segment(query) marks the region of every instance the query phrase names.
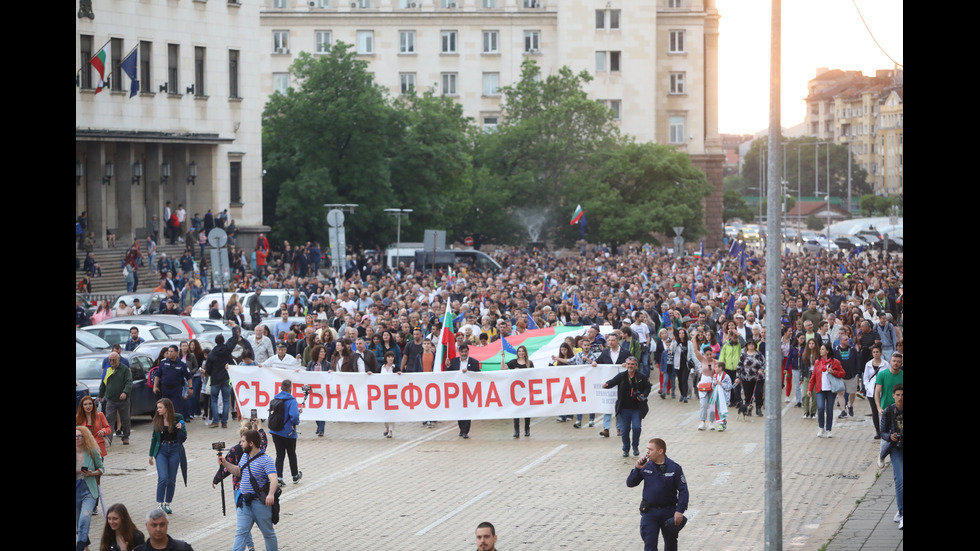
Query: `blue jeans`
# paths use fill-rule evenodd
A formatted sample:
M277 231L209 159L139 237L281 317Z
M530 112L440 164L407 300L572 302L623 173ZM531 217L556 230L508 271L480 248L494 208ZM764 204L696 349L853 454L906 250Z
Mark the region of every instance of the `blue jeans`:
M245 551L248 542L251 538L250 531L253 524L257 524L265 540L266 551L278 551L278 545L277 538L271 518L272 510L257 498L254 498L249 506L243 503L237 510L237 521L236 534L233 546L233 551Z
M619 416L622 433L623 451L628 452L631 443L633 448L638 448L639 441L641 430L641 413L639 409L621 409ZM632 428L632 442L630 439L630 434Z
M174 495L180 459L179 448L180 444L175 442L171 443L163 442L160 446L158 453L155 459L155 463L158 475L156 498L157 503L171 503Z
M212 422L218 422L218 397L221 395L223 407L220 416L220 422L225 425L228 421L230 406L230 396L231 388L227 382L211 387L211 412Z
M89 535L91 522L92 512L97 503L96 499L90 492L84 479L76 480L76 542L85 544L89 544Z
M801 404L802 400L802 394L805 393L801 380L800 375L800 370L796 369L791 370L792 374L792 383L795 388L796 402Z
M817 409L818 411L817 416L819 428L827 430L828 432L832 430L834 401L835 397L835 393L828 391L821 391L816 394Z
M904 452L903 448L898 448L892 447L890 454L893 472L895 487L897 505L899 514L903 516L904 509L903 506L903 485L904 463Z
M317 433L322 434L325 432L325 421L316 421Z

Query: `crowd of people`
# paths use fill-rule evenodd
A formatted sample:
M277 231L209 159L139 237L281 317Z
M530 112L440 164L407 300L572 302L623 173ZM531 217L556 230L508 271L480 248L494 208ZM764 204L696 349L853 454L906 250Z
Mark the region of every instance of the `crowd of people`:
M235 336L194 359L202 376L209 427L221 428L237 413L230 401L226 367L237 344L246 351L239 363L297 370L390 373L440 370L434 355L447 305L452 312L457 351L462 352L541 327L583 327L581 332L563 344L549 365L620 364L626 369L604 385L617 390L616 415L604 415L600 436L610 437L614 417L624 456L639 454L642 419L655 399L687 402L695 395L701 422L697 430L729 431L728 411L761 416L766 406L763 389L766 378L777 377L785 389L784 400L801 409L804 419L817 419L818 437L831 438L834 419L852 418L855 397L867 398L875 414L875 431L868 438L884 439L895 458L893 433L882 434L877 412L890 411L887 430L896 428L893 389L902 384L904 280L903 257L884 253L783 255L781 289L766 288L765 258L750 252L734 256L726 250L677 258L662 248L627 248L618 252L596 247L581 255L553 255L514 249L497 251L500 273L480 273L465 265L425 274L403 264L392 270L374 259L348 251L346 266L337 277L325 278L312 258L322 254L315 243L292 248L287 242L270 254L268 240L261 235L255 249L262 252L262 264L241 263L229 292L240 294L267 289L289 289L292 296L275 312L262 312L260 300L238 305L237 297L228 302L239 311L215 313L235 326L255 330L249 338ZM170 402L197 387L178 349L164 367L179 374L166 386L155 416L151 460L158 462L158 501L163 512L169 513L186 425L180 409ZM270 425L277 454L272 469L261 459L252 468L275 480L272 490L282 485L286 457L295 483L303 476L297 465L295 430L301 414L285 388L285 419ZM221 468L235 478L244 476L239 466L267 447L266 433L248 419L238 450L224 459ZM252 501L239 513L235 549L246 544L242 526L258 523L271 550L276 540L260 501ZM771 315L779 319L781 363L766 362L766 325ZM93 418L84 417L93 433L114 434L114 419ZM534 368L525 348L504 369ZM780 295L780 310L768 312L765 299L768 293ZM463 354L444 369L466 369L472 359ZM195 273L171 265L184 281L195 281ZM470 421L459 421L460 438L470 437ZM265 313L281 320L274 325L256 325ZM82 518L85 507L84 485L79 485ZM85 541L84 519L79 520L78 538ZM520 438L520 418L514 420L514 438ZM394 424L385 426L383 437L393 437ZM576 416L574 428L583 428L583 415ZM183 301L178 290L168 301ZM529 421L524 419L524 434L530 436ZM323 436L324 424L317 423L317 436ZM102 462L84 461L90 469Z

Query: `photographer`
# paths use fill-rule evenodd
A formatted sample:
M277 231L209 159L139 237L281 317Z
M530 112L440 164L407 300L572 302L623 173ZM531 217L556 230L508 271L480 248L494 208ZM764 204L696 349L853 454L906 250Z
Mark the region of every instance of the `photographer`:
M882 442L879 465L886 455L890 455L895 485L896 499L898 511L893 519L899 523L899 529L903 530L903 490L904 458L904 413L903 384L899 383L893 387L892 392L894 403L885 408L882 414L880 426L881 430Z
M615 409L620 418L622 429L623 457L628 457L630 444L632 444L633 454L638 457L639 453L638 447L641 430L641 422L648 412L647 398L651 390L650 381L637 373L638 361L635 357L629 355L624 364L626 371L619 373L607 382L603 384L603 388L618 387L618 396ZM632 428L632 442L629 440Z
M239 493L237 500L237 527L233 550L242 551L246 550L246 540L253 524L257 524L264 537L267 551L278 549L277 537L273 526L278 516L274 509L278 487L277 471L273 461L261 448L261 437L258 431L250 430L243 433L240 442L244 454L236 465L219 456L218 461L220 465L235 477L240 478Z

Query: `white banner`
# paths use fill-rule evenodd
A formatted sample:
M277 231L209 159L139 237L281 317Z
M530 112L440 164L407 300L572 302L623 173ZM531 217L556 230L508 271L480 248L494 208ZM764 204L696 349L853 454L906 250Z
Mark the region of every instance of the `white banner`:
M303 407L301 420L372 422L430 421L552 416L585 413L614 413L617 389L602 389L602 384L617 374L621 367L614 365L569 366L482 372L444 372L389 374L329 373L270 368L229 366L235 396L243 415L249 416L251 409L256 409L260 418L267 418L269 402L281 389L282 380L292 380L292 392ZM309 385L309 394L305 395L303 385Z

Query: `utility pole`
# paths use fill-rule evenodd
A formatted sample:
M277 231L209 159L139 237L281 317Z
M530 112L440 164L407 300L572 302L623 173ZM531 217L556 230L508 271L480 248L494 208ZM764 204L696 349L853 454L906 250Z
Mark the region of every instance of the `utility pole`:
M775 237L781 235L781 220L780 197L782 190L780 183L780 167L782 153L780 88L781 50L781 0L772 0L770 70L770 89L768 159L768 185L766 264L766 293L767 365L778 366L782 364L780 337L781 329L780 302L782 294L781 285L781 240ZM782 551L782 497L781 488L782 472L780 391L781 387L780 377L770 375L765 382L765 494L764 530L766 551Z

